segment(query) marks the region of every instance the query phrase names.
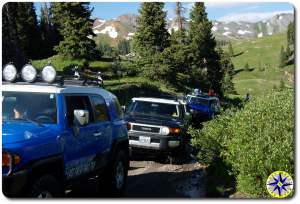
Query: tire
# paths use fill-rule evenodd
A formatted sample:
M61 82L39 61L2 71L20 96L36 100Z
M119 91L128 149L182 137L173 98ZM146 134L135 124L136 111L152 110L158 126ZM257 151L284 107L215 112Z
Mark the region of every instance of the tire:
M128 158L123 150L120 150L115 156L113 161L109 168L105 171L107 172L103 175L103 182L101 182L101 177L100 180L100 189L104 189L109 190L108 195L114 197L120 197L124 196L125 192L128 174L129 163Z
M61 197L63 196L63 192L60 184L59 183L53 176L49 175L44 175L36 180L33 184L28 194L28 197L35 198L50 198Z

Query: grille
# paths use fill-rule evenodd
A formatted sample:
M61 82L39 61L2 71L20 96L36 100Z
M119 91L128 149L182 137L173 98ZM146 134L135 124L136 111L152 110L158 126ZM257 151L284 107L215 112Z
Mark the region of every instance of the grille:
M133 125L132 128L132 130L136 131L147 132L154 133L158 133L160 132L160 128L158 127L151 127L145 126Z

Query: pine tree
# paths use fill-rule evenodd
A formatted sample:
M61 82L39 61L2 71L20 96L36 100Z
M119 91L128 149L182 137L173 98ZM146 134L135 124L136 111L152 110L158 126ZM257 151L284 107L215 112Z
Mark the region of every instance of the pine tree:
M63 39L55 49L59 54L67 57L76 58L85 58L90 59L96 57L96 53L95 44L94 40L89 38L88 36L93 36L92 27L92 20L90 19L92 10L91 11L89 7L89 3L85 2L65 2L61 3L52 3L51 10L53 15L54 23L58 25L58 29L60 33L63 37Z
M40 57L40 49L41 43L40 34L38 29L37 16L36 16L34 4L31 2L18 2L17 5L16 22L16 26L17 34L19 41L19 45L25 56L30 59L34 59Z
M21 69L23 65L24 65L26 61L25 60L24 54L20 48L19 44L19 40L17 34L16 25L17 7L17 3L11 2L4 4L2 8L2 65L4 65L10 62L13 62L17 69Z
M185 9L182 4L181 2L176 2L175 13L176 17L175 18L176 25L178 26L178 30L172 32L172 38L173 44L177 44L175 43L182 44L186 44L187 39L186 38L186 30L184 26L185 26L186 22L186 18L184 17Z
M290 22L292 23L289 23L287 33L287 41L286 56L286 60L285 65L294 64L294 58L295 36L295 27L294 22Z
M244 70L249 72L250 70L250 68L248 62L247 62L244 67Z
M189 32L189 36L188 36L193 55L194 55L193 60L192 71L194 76L198 78L206 78L208 83L208 88L212 88L217 93L221 95L221 83L223 78L223 74L220 66L218 62L220 58L219 57L216 51L216 41L211 31L212 23L208 19L204 4L203 2L196 2L194 5L190 15Z
M53 19L51 12L51 8L47 3L43 3L41 7L40 16L40 21L39 26L41 35L42 43L42 47L41 51L44 59L51 56L55 54L54 47L55 46L59 44L59 42L62 38L59 33L57 29L57 26L54 24Z
M166 28L166 12L162 10L164 7L164 3L156 2L146 2L142 4L141 8L139 11L140 15L137 20L137 28L136 33L134 37L134 49L136 53L141 57L149 57L153 56L158 53L162 52L165 48L169 46L169 34Z
M235 73L234 66L232 62L229 54L224 52L221 47L218 47L218 53L220 57L220 61L219 62L223 75L222 84L222 93L235 93L235 90L233 82L233 77Z
M290 45L294 45L295 41L295 30L294 26L295 28L294 22L290 22L288 26L287 33L287 43L288 47Z
M118 44L118 50L121 55L125 55L129 53L130 53L130 41L129 41L125 39L121 40Z
M282 68L286 65L286 59L287 59L285 51L284 52L284 48L282 45L281 47L280 55L279 58L280 56L279 61L280 59L279 63L279 67Z
M232 45L232 44L229 40L228 48L228 52L230 56L230 57L234 56L234 51Z

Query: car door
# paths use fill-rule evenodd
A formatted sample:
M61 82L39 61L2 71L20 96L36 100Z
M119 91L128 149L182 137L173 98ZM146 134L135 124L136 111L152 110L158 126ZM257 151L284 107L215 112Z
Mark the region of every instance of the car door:
M98 158L101 158L100 159L97 164L97 168L99 168L105 164L108 154L110 150L110 146L112 135L112 124L107 105L104 98L102 96L98 95L90 95L90 99L92 103L93 112L94 116L94 121L92 125L91 123L91 128L93 132L94 139L96 140L96 145L97 145L95 149L97 152Z
M88 173L94 170L96 165L95 161L96 153L95 149L96 145L95 142L97 141L93 135L93 116L92 107L88 95L82 95L65 95L67 125L66 130L68 136L65 139L65 174L68 180L69 179ZM73 122L74 118L74 111L75 109L83 110L87 110L89 113L89 124L82 126L78 127L74 126Z

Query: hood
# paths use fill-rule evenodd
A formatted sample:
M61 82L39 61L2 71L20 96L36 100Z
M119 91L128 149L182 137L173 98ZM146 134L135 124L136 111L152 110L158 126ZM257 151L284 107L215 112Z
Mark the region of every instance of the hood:
M41 137L45 138L44 137L48 135L53 134L53 130L52 132L49 127L43 126L41 126L37 124L26 122L3 122L2 125L2 143L5 144L20 142L37 138Z
M169 127L177 126L181 125L182 121L178 118L178 119L170 117L165 117L156 115L152 115L134 114L130 114L130 113L125 115L125 120L128 122L144 124L152 125L165 126L171 126Z

